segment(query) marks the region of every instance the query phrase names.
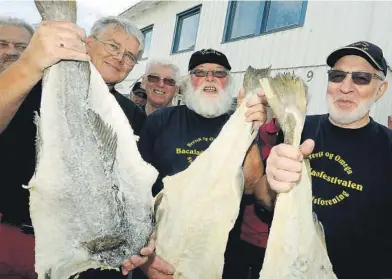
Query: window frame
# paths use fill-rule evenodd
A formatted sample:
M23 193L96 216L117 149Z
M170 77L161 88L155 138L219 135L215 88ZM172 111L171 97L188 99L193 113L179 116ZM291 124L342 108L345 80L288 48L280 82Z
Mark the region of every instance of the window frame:
M193 7L182 12L177 14L176 17L176 21L173 34L172 45L171 50L171 54L175 54L184 52L193 51L195 48L197 40L200 23L200 18L202 9L202 5L200 4L198 5ZM180 22L185 18L195 15L195 14L199 14L199 20L196 33L196 37L194 46L186 49L180 50L178 50L179 36L177 36L181 33L182 29L182 24L180 27Z
M265 32L267 26L268 18L270 14L270 10L271 0L263 1L258 2L264 2L264 5L260 5L259 10L259 14L255 23L255 31L253 34L245 35L234 38L230 38L229 36L232 30L234 15L235 7L238 0L230 0L228 3L225 22L222 40L222 43L226 43L234 41L246 39L269 34L302 27L304 26L306 13L307 9L308 0L302 0L301 15L298 23L277 28Z
M145 40L145 35L144 33L151 30L152 34L154 29L154 24L151 24L145 27L140 29L140 30L143 35L143 36ZM147 60L149 56L149 55L146 57L140 58L140 60ZM152 37L153 33L151 36L151 40L152 42ZM150 43L150 50L151 48L151 41Z

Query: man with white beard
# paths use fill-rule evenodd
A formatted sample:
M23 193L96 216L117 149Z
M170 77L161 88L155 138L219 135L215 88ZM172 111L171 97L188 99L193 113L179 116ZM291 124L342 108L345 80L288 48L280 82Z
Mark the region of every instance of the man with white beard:
M155 167L161 173L152 190L154 197L163 189L162 179L166 176L175 174L184 170L194 161L196 157L209 147L211 143L218 135L229 118L229 114L232 104L233 81L230 71L231 67L225 55L218 51L211 49L203 49L192 54L188 67L189 73L185 82L186 86L183 90L186 105L163 108L148 116L140 135L139 149L144 159ZM263 175L263 165L257 144L253 144L250 149L245 159L243 169L245 180L245 192L248 193L252 191L253 184ZM248 102L247 121L255 121L255 130L266 121L265 98L260 91L257 98ZM240 90L239 101L243 99L243 92Z
M267 160L266 178L255 186L255 195L265 209L271 209L276 193L289 192L300 178L302 157L309 156L311 168L313 210L323 225L325 232L327 249L336 275L339 279L358 278L392 278L392 267L390 263L390 253L392 249L392 176L392 130L374 121L369 115L370 109L374 103L380 100L388 86L386 79L387 71L387 64L381 49L372 43L360 41L334 51L327 57L327 63L331 68L328 72L327 100L330 114L307 116L301 139L305 139L299 150L287 144L281 144L273 147Z

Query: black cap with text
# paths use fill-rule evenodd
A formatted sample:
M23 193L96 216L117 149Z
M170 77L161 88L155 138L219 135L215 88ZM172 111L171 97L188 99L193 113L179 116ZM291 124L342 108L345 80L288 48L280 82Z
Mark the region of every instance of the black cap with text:
M338 60L344 56L351 55L356 55L361 57L367 60L374 68L379 70L383 72L386 77L387 73L387 63L383 55L382 49L376 45L365 41L359 41L338 49L331 53L327 58L327 64L332 68Z
M223 53L213 49L202 49L202 50L194 52L191 57L189 63L188 67L188 71L189 71L193 70L196 66L207 63L217 64L222 66L226 68L226 69L230 71L231 67L226 56Z

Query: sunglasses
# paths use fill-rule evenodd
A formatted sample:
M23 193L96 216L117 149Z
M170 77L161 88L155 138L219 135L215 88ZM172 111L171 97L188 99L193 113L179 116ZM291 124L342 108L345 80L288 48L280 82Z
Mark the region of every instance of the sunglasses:
M208 73L211 72L213 77L218 78L223 78L227 77L228 74L227 71L221 70L213 70L207 71L209 70L196 69L191 71L191 74L195 75L197 77L204 77L208 76Z
M377 79L382 80L384 79L380 76L374 73L362 72L348 72L340 70L329 70L328 73L328 81L336 83L344 82L343 81L349 73L355 85L365 85L369 84L372 80L373 79Z
M162 78L158 76L154 75L148 75L147 78L148 82L155 84L159 84L162 79L164 85L170 86L174 86L176 85L176 81L174 79L168 78Z

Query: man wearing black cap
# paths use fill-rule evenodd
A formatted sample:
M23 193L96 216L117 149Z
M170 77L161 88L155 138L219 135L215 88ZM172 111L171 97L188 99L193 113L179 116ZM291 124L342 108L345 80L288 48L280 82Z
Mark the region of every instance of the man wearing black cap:
M145 90L141 87L141 82L136 82L133 87L131 93L131 95L130 99L140 108L144 111L144 107L146 103L147 99L147 95Z
M265 207L269 206L277 193L289 191L300 177L302 157L310 155L313 195L313 209L324 226L327 248L336 275L339 279L352 278L392 278L392 267L390 262L392 247L392 224L390 220L392 215L392 131L376 122L369 115L370 108L384 95L388 85L385 79L387 72L387 64L379 47L371 43L361 41L333 51L327 58L327 63L331 68L328 72L327 100L330 114L307 116L302 139L306 139L298 150L284 143L272 148L267 163L266 174L268 183L257 185L255 192ZM274 192L262 190L271 188Z
M191 56L188 69L189 73L185 81L184 96L186 105L163 108L150 115L147 119L140 135L139 149L144 159L155 167L159 171L160 175L152 190L154 197L163 189L162 178L178 173L186 169L200 153L207 149L211 143L218 135L223 125L227 122L232 104L233 82L230 72L231 67L227 58L223 53L212 49L203 50L196 52ZM263 166L257 146L253 144L244 164L245 188L250 187L253 181L262 176ZM259 92L259 96L248 103L248 121L256 121L258 126L264 122L266 118L265 106L261 103L265 100Z

